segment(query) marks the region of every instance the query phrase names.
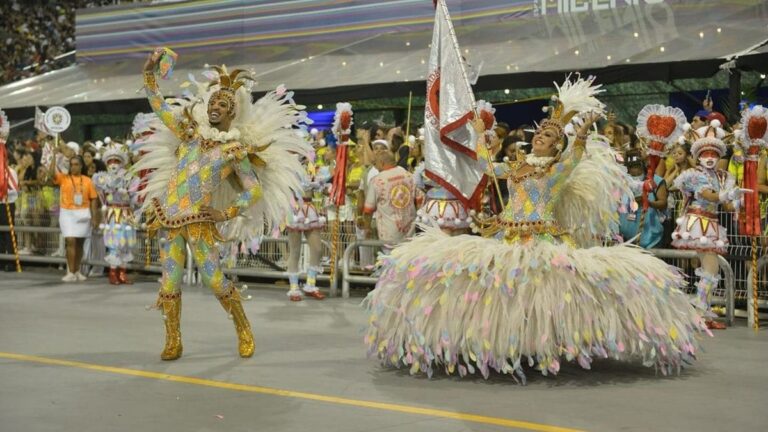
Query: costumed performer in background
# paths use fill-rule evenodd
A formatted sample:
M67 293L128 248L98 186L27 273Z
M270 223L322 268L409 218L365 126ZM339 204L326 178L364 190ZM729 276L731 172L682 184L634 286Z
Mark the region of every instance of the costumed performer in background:
M292 211L289 215L286 227L288 237L289 261L288 259L289 290L287 294L291 301L301 301L304 294L319 300L326 298L316 286L316 276L322 272L321 261L323 249L321 235L327 221L322 205L322 193L333 176L329 166L318 167L315 162L315 152L302 159L303 172L301 176L302 192L292 198ZM306 283L300 290L299 285L299 264L302 248L302 235L306 237L309 248L309 266L306 271Z
M719 283L719 267L717 255L727 253L728 241L726 229L719 224L718 213L719 206L729 204L738 208L742 196L751 190L738 188L734 176L726 170L717 169L717 162L726 154L726 146L722 139L726 135L718 120L713 120L709 126L705 126L694 131L697 138L691 148L691 153L699 165L683 172L674 180L674 187L682 192L686 199L682 216L677 219L677 227L672 236L672 247L698 251L701 265L695 272L699 279L696 285L697 291L696 307L707 314L706 325L712 329L724 329L726 324L710 319L714 317L710 310L709 296Z
M130 156L127 146L112 141L108 146L102 157L107 166L107 171L94 174L92 180L102 202L103 222L100 226L103 232L103 241L108 252L104 259L109 263L109 283L113 285L126 284L131 284L126 272L126 265L134 259L132 250L136 243L135 221L133 211L137 204L136 199L139 183L138 177L126 169Z

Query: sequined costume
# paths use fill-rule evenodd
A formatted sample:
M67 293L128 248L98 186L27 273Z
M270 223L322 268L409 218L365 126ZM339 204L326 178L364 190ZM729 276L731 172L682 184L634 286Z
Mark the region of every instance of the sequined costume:
M104 259L110 264L109 279L111 284L130 284L126 272L126 265L135 259L131 251L136 243L135 221L133 211L136 205L136 194L139 184L138 178L130 173L125 167L128 160L127 148L113 144L105 152L102 159L108 164L108 171L96 173L92 178L93 183L102 200L103 223L99 226L103 233L103 240L108 252Z
M298 180L301 167L294 155L304 155L310 150L292 127L300 127L307 115L292 101L292 93L280 88L251 104L250 94L240 80L241 71L226 72L226 68L216 68L220 78L207 86L196 82L198 98L206 102L216 97L229 98L233 103L235 116L228 131L221 131L209 125L205 106L197 103L197 98L173 101L173 107L161 96L153 73L145 72L145 86L151 107L165 126L148 138L142 148L147 153L134 167L134 171L152 170L146 188L141 193L150 231L162 230L167 238L163 244L163 275L157 304L164 313L166 328L166 345L161 357L165 360L177 359L182 352L179 324L181 303L181 285L187 245L191 251L204 285L210 287L228 314L233 318L239 342L239 356L249 357L255 352L252 332L241 303L240 291L222 274L218 243L230 240L245 243L253 241L281 220L288 211L289 197L301 188ZM217 225L212 213L206 207L225 213L226 221ZM214 91L208 89L212 86L219 87Z
M674 184L676 188L683 192L686 198L684 213L677 222L677 227L673 234L672 246L679 249L690 249L700 251L711 251L722 255L727 251L728 241L726 229L718 223L718 213L719 203L706 200L701 197L700 192L707 189L717 193L735 188L735 177L727 171L716 169L709 169L700 166L686 170L675 179Z
M300 301L304 294L320 300L325 297L319 290L316 284L317 275L322 272L321 261L323 249L322 248L321 231L326 225L326 217L322 207L323 195L332 177L331 166L317 166L313 156L304 161L305 172L302 178L303 193L296 197L293 204L293 211L289 216L286 226L288 231L289 249L288 271L289 281L289 290L287 294L291 301ZM306 270L306 284L299 289L299 263L302 246L302 236L306 237L309 248L309 265Z
M726 229L719 224L718 211L720 204L732 203L738 207L742 192L736 185L735 177L727 171L716 169L716 162L725 155L726 147L721 139L726 133L716 124L703 127L694 132L696 139L691 148L691 153L699 162L699 166L684 171L674 181L674 186L684 193L685 199L683 215L677 219L677 226L672 235L672 246L679 249L697 250L702 265L695 272L699 279L697 283L697 298L696 305L702 310L707 312L708 317L715 317L709 312L709 294L717 287L720 277L716 254L723 254L727 251L728 243ZM708 320L707 324L712 328L722 329L724 325ZM713 194L718 198L713 201L711 196L704 195Z
M615 163L615 153L604 138L593 137L580 157L583 141L571 144L561 157L540 164L533 158L511 164L495 164L494 171L501 177L508 176L510 198L499 217L479 217L475 227L483 236L451 236L431 227L408 243L402 244L381 260L382 269L379 281L366 300L371 315L365 340L370 355L378 357L384 365L409 368L411 373L433 374L436 368L463 375L477 371L487 378L492 370L525 379L524 363L546 374L559 372L562 361L574 361L587 370L594 358L639 360L668 374L694 359L698 347L697 332L704 329L702 319L681 290L682 276L673 268L633 245L602 246L603 242L617 233L619 208L624 196L633 196L627 185L624 168ZM531 167L527 174L516 174L522 163Z
M307 160L304 164L305 170L302 180L302 193L297 196L293 204L293 210L289 216L286 225L287 229L299 231L311 230L324 228L326 224L325 212L323 208L323 193L326 188L331 178L331 171L329 166L317 166L313 160Z

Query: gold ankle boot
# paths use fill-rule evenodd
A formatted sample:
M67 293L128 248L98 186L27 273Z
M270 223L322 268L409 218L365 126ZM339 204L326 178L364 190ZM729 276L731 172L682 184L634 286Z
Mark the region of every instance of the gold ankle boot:
M175 360L181 357L183 350L181 338L180 327L181 299L181 292L170 294L159 293L158 304L162 311L165 323L166 335L166 340L164 349L161 354L161 359L165 361Z
M241 357L246 358L253 356L255 345L250 325L242 306L239 293L232 284L225 292L217 296L221 304L233 320L234 322L239 342L239 353Z

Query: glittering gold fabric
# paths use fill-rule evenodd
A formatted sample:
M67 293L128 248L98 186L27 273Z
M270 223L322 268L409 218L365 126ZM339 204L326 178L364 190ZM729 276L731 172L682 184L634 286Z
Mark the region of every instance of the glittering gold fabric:
M229 288L217 296L222 306L231 316L234 322L239 342L239 353L242 358L252 357L255 349L255 345L250 325L243 309L239 292L236 290L232 284Z
M182 355L183 349L181 339L180 324L181 302L181 292L169 294L160 293L157 302L158 305L162 311L165 319L166 340L164 349L161 354L161 359L166 361L178 359Z

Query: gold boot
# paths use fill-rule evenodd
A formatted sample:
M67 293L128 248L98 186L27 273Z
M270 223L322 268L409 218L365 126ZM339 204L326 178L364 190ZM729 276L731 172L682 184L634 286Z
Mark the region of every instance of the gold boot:
M181 292L170 294L159 293L158 305L161 309L164 317L166 333L166 340L164 349L160 356L163 361L175 360L181 357L183 350L181 338L180 327L181 297Z
M246 358L253 356L255 345L250 325L242 306L239 291L232 285L221 294L217 296L221 304L233 320L234 322L239 342L239 353L241 357Z

